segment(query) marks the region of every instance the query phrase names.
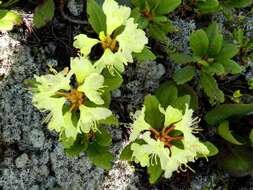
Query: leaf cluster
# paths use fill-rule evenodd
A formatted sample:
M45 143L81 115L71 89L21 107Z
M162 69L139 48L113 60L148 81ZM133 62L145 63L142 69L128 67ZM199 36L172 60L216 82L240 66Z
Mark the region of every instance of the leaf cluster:
M167 15L173 11L181 4L181 0L169 0L171 1L163 0L155 0L157 1L149 0L132 0L131 2L135 7L132 11L132 16L134 17L140 28L147 28L148 31L151 37L157 40L162 42L166 41L167 37L167 33L175 31L175 29Z
M253 167L253 161L252 163L253 156L252 152L253 140L253 130L250 126L250 116L253 112L253 104L224 104L214 108L207 113L205 117L206 122L210 125L217 128L217 134L221 137L221 142L219 146L220 151L218 164L220 167L228 172L232 175L237 177L241 177L249 174Z
M239 74L243 71L243 67L235 61L234 62L233 57L239 53L239 47L235 44L231 43L224 39L221 29L217 23L213 22L205 30L201 29L194 31L190 36L189 40L192 51L192 55L178 53L174 53L171 57L175 63L180 64L187 65L174 73L173 78L177 84L183 84L193 79L197 73L199 73L200 83L204 91L210 99L210 103L220 102L220 103L224 102L224 94L219 88L215 76L225 76L229 74L236 75L234 74Z
M196 10L202 14L206 14L222 11L226 14L232 14L232 10L235 9L240 8L244 8L251 5L253 3L252 0L198 0L194 3L196 3Z

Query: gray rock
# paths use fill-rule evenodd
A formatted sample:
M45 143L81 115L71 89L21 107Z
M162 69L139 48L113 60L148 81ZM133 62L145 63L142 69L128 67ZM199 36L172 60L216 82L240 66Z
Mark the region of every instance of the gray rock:
M71 13L72 14L75 16L80 16L80 15L84 10L84 1L80 0L69 0L67 6L69 10Z
M33 129L30 134L29 137L29 139L33 147L38 148L42 148L44 144L45 140L45 137L43 131L37 129Z
M138 64L137 63L136 67L131 67L133 66L129 65L125 72L125 74L128 78L122 88L125 93L126 94L122 94L121 99L124 99L127 103L128 111L132 111L137 109L136 108L142 104L145 96L146 95L153 92L154 90L158 88L160 82L160 78L165 74L165 67L161 64L154 62L146 62Z
M29 160L28 155L25 153L21 155L15 160L15 164L17 168L21 168L25 167Z

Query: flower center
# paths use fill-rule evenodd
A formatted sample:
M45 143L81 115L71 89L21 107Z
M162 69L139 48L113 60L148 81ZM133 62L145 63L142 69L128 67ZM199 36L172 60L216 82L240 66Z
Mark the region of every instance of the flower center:
M85 96L84 93L79 91L75 89L71 89L71 91L69 92L57 92L57 96L58 95L65 97L67 101L68 100L71 104L70 111L76 111L83 103L84 105L85 100Z
M156 129L152 128L149 129L153 134L156 140L157 139L158 139L164 143L164 146L169 148L173 146L172 141L179 141L183 139L183 136L181 135L172 135L168 134L171 133L175 128L175 126L171 125L173 126L166 127L161 131L163 132L158 132Z
M149 20L153 20L153 15L152 11L148 9L144 9L142 12L142 15L148 19Z
M111 38L111 36L109 35L105 36L104 33L101 33L99 37L101 41L101 45L103 49L105 49L109 48L113 53L117 52L119 46L117 41L116 40L116 39Z

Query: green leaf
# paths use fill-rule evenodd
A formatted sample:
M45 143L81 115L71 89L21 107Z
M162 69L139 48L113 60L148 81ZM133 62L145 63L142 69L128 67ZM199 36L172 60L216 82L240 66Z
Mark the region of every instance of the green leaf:
M110 106L111 100L111 93L109 91L105 90L102 95L103 96L101 96L104 101L104 104L100 106L102 106L108 108ZM92 104L95 106L96 108L96 104Z
M222 48L220 52L216 57L215 55L216 60L221 60L230 59L232 58L238 53L239 49L236 45L227 43L224 43Z
M223 43L223 36L220 30L219 26L215 21L208 26L207 31L206 30L209 40L209 49L208 51L209 57L212 57L218 54L221 50Z
M131 147L132 143L131 143L127 145L122 151L120 155L120 160L124 160L129 161L131 160L133 151L132 152Z
M197 154L197 156L198 158L209 157L217 155L219 152L218 148L212 143L209 141L204 141L206 142L202 142L208 149L209 150L209 154L207 155Z
M104 79L105 77L104 84L104 85L108 90L113 91L117 89L121 86L123 82L123 78L122 77L119 73L115 72L113 76L107 69L104 69L103 73Z
M225 74L225 70L223 64L221 63L213 63L211 64L210 64L207 66L202 67L202 71L206 72L207 73L212 76L216 74L216 75L220 76L218 75L223 75Z
M167 34L163 31L161 29L158 25L154 23L150 23L148 26L148 30L150 35L151 35L151 37L161 42L163 42L167 40Z
M163 126L164 119L164 115L159 111L159 105L160 103L156 97L151 95L146 95L144 101L144 105L146 109L145 112L145 121L149 124L154 128L158 129Z
M171 54L170 58L172 59L174 63L179 64L185 64L193 62L193 60L192 56L187 54L181 53L175 53Z
M215 79L211 76L204 72L201 72L200 77L200 83L205 92L210 99L209 101L212 103L215 103L216 101L222 103L224 102L224 95L222 91L218 88L218 85Z
M94 31L98 34L102 31L106 32L106 17L103 11L101 6L95 1L97 0L88 0L87 3L87 8L88 20L92 27Z
M245 38L243 29L238 28L240 29L236 29L233 31L233 35L235 39L240 45L241 46L243 46Z
M135 7L139 7L141 10L144 9L146 4L145 3L146 0L131 0L131 2Z
M176 29L175 27L171 21L167 18L167 20L168 21L164 22L157 23L158 27L166 34L172 32L176 32L177 31L177 27Z
M135 8L133 9L132 9L131 13L131 17L132 17L134 18L136 23L138 24L138 28L143 29L147 27L149 23L149 21L146 17L142 16L142 15L139 8Z
M149 173L149 180L150 184L154 184L161 176L163 172L163 170L162 170L160 165L160 161L157 157L157 162L156 162L157 164L154 163L150 165L147 169L148 175Z
M253 104L224 104L214 108L206 114L205 119L208 124L212 125L216 125L225 120L231 117L238 116L243 116L249 114L253 112Z
M253 130L252 128L249 136L249 138L252 146L253 144Z
M133 152L131 149L131 145L134 143L137 143L141 145L146 143L145 142L143 139L138 139L136 140L135 141L130 143L126 146L125 147L122 151L120 155L120 160L122 160L131 161Z
M233 60L229 59L224 60L219 62L224 66L226 74L227 73L228 75L228 73L233 74L238 74L242 72L243 70L243 69L238 63Z
M194 31L190 36L190 45L192 49L193 53L201 57L205 55L206 55L206 54L208 50L209 42L208 37L205 31L201 29L200 30Z
M52 0L44 0L42 4L38 5L35 9L33 20L33 22L36 28L40 28L44 26L50 21L51 21L54 15L55 7L54 1Z
M217 12L221 9L219 3L219 1L217 0L205 0L207 1L202 1L197 3L197 8L201 13L206 14L210 13Z
M7 31L12 30L14 25L20 25L22 23L22 19L19 14L13 11L4 10L0 10L0 31L4 31L5 30Z
M198 108L198 98L197 94L194 89L190 86L186 84L178 86L178 90L179 96L184 96L182 95L189 94L191 96L190 101L191 99L190 104L190 108L191 108L196 111Z
M241 146L231 146L230 148L230 152L225 152L223 156L220 160L219 158L219 166L229 173L231 175L237 177L242 177L247 175L252 171L253 167L253 152L252 148Z
M119 126L119 122L117 118L116 119L115 115L111 115L111 116L103 120L100 120L99 123L106 125L113 125L118 127Z
M161 0L155 0L157 1L151 0L145 0L146 2L145 1L146 5L146 8L150 10L153 10L157 8Z
M108 151L108 147L101 146L94 142L90 144L89 145L87 150L87 154L90 160L97 166L105 169L108 170L110 169L112 165L113 155Z
M155 13L161 15L167 14L173 11L181 4L181 0L160 0L160 2L158 6L155 10Z
M161 84L157 90L156 89L155 95L159 101L162 106L162 107L166 108L174 102L177 98L178 91L176 86L172 83L170 82L166 82L162 84Z
M81 134L83 135L78 135L77 139L75 140L72 138L67 138L63 139L63 138L60 139L64 146L64 149L67 155L71 157L76 156L78 156L81 152L85 152L87 150L88 146L88 140L89 142L87 135L85 135Z
M112 138L110 133L104 128L100 128L99 131L97 131L95 135L95 139L96 143L102 146L109 146L112 142Z
M192 79L195 75L195 68L192 66L185 66L174 73L173 76L174 81L178 84L183 84L191 80L192 80Z
M225 0L224 2L224 6L228 7L229 8L243 8L248 6L252 4L253 2L252 0Z
M217 129L217 133L223 138L229 142L236 145L243 145L243 143L239 142L233 135L231 130L230 132L229 126L229 122L225 120L226 121L224 121L219 125Z
M186 95L179 97L175 100L176 101L172 103L172 106L180 110L185 110L186 106L187 105L185 104L190 105L191 97L190 95Z
M133 55L138 61L143 62L148 61L152 61L156 59L156 56L155 55L149 48L145 46L141 53L133 53Z

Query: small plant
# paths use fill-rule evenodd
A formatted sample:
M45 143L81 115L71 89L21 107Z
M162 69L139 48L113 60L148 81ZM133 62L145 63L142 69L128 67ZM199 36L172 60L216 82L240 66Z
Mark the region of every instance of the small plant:
M213 126L217 126L217 134L222 138L216 143L219 143L219 147L220 153L218 156L218 164L221 168L225 170L234 176L241 177L249 174L249 173L253 168L253 156L252 152L253 138L253 131L251 126L251 116L249 115L253 113L253 104L224 104L214 108L207 113L205 117L206 122L213 127Z
M105 129L100 127L103 124L117 124L117 119L113 117L112 112L107 108L111 102L106 102L105 97L107 97L109 92L104 85L104 77L98 73L90 61L86 58L80 57L71 60L71 68L68 72L67 68L58 73L54 70L54 74L49 74L42 76L35 76L35 80L33 88L31 89L33 96L33 103L40 111L48 111L50 112L44 120L50 130L54 130L60 134L60 140L70 155L77 154L82 151L86 151L90 159L98 166L108 169L110 166L111 159L113 158L107 147L111 142L111 136Z
M193 0L193 2L191 3L195 4L197 11L202 14L207 14L215 12L222 11L226 14L224 15L231 15L234 8L243 8L248 6L252 4L253 3L252 0L197 0Z
M200 130L197 128L198 118L192 118L193 110L189 109L188 104L181 105L184 102L190 102L187 99L174 96L175 100L171 99L171 92L167 89L177 89L173 84L165 83L157 92L157 97L149 95L145 97L144 105L142 110L137 111L133 117L134 123L131 125L132 131L129 138L130 144L126 146L121 155L121 159L126 160L133 161L140 164L142 167L146 167L150 177L149 179L150 183L155 183L163 173L165 178L170 178L175 171L179 171L184 166L191 169L187 162L192 162L199 157L214 156L218 151L212 143L208 142L202 143L196 136L192 135ZM169 105L164 108L164 106L173 101L174 106ZM164 92L162 97L160 96L161 92ZM178 109L177 107L183 108L183 110Z
M95 32L99 35L99 39L91 38L84 34L80 34L75 37L74 46L80 50L81 55L86 56L90 55L93 48L97 43L102 49L103 53L101 57L96 60L95 67L101 72L104 68L108 68L109 72L113 75L118 72L119 73L123 73L125 65L129 62L132 63L133 59L132 53L141 53L148 41L144 31L138 28L138 24L134 23L134 18L130 18L131 9L128 7L119 5L118 3L113 0L105 0L102 8L94 1L88 1L87 10L89 16L89 20Z
M162 42L166 41L167 39L167 33L170 32L175 31L175 29L172 24L167 15L173 11L181 4L181 0L169 0L171 1L163 0L156 1L148 0L149 1L143 0L132 0L131 2L133 3L135 7L132 11L132 15L139 24L140 28L147 28L148 31L151 37Z
M213 23L205 30L201 29L193 32L189 39L191 48L193 53L189 55L178 53L173 54L172 57L175 63L187 65L174 73L173 78L177 84L183 84L193 79L198 70L199 71L200 83L205 92L210 99L210 103L214 104L217 102L224 103L224 96L223 92L219 88L215 76L221 76L223 77L229 74L238 74L243 71L243 67L233 60L233 57L237 54L239 50L238 46L229 42L225 40L217 23Z
M238 28L240 29L235 29L233 32L233 38L237 41L239 48L238 57L239 55L240 59L242 65L246 64L250 61L253 61L253 37L247 36L247 31L243 31L245 30Z

